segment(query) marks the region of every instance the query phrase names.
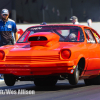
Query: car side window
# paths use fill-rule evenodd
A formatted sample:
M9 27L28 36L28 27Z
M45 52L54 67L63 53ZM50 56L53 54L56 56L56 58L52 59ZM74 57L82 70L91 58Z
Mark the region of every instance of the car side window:
M98 43L100 44L100 37L99 39L98 35L96 35L96 33L92 31Z
M84 29L86 35L87 43L96 43L95 39L91 31L92 30L86 29Z

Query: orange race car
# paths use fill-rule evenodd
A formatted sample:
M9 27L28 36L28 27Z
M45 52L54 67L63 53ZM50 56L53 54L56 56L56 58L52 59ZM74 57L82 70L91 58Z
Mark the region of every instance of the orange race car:
M7 86L13 86L17 80L24 81L24 80L29 81L34 81L35 86L42 86L55 85L59 79L68 79L70 84L74 85L77 84L79 79L84 79L86 85L95 84L93 83L99 84L100 82L100 75L99 77L100 71L100 37L98 33L93 29L89 27L81 25L55 24L51 24L53 25L41 25L29 27L22 35L18 40L16 44L14 45L4 46L0 47L0 73L4 74L4 80Z

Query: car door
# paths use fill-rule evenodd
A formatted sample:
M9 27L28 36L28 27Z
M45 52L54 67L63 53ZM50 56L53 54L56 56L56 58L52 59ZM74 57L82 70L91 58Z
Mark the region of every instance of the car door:
M88 52L88 62L86 70L87 73L84 74L98 74L100 67L99 69L100 65L99 67L100 60L100 56L99 54L100 50L100 47L96 40L95 35L94 37L93 31L90 30L92 29L86 28L88 29L84 29L87 41L86 48L87 46Z

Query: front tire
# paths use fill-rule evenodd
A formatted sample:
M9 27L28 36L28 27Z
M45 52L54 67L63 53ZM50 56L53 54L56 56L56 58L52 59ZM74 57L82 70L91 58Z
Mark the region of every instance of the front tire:
M76 85L78 83L79 77L79 73L78 64L75 69L73 74L69 74L68 77L69 83L72 85Z
M6 85L9 86L14 86L14 85L16 81L16 79L14 75L8 74L4 74L4 80Z

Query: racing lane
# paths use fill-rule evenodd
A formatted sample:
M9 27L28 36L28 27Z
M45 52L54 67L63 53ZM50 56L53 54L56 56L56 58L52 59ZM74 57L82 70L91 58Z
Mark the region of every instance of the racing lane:
M9 87L4 84L4 82L0 82L0 90L6 90L4 89L15 90L22 89L31 90L35 90L35 94L33 95L17 95L19 94L15 95L14 94L12 95L13 94L7 95L1 95L0 93L0 100L100 100L100 85L96 85L86 86L85 85L83 80L79 81L79 83L75 86L70 85L67 80L60 80L62 81L58 81L57 85L54 87L34 87L36 86L32 83L34 82L24 82L26 81L20 82L18 82L14 85L16 86Z

